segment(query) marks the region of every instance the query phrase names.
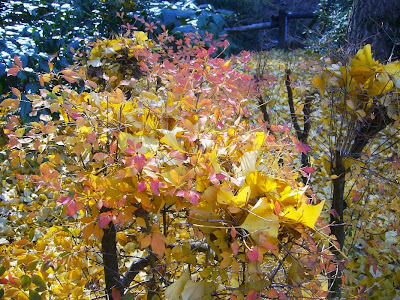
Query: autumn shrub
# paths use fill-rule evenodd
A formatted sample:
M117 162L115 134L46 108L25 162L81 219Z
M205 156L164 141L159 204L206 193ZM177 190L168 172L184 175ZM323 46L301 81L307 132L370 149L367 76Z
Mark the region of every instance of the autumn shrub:
M398 244L396 219L398 215L398 186L399 170L397 156L398 151L400 70L400 61L383 64L373 59L371 46L367 45L361 49L345 64L335 64L330 62L320 76L315 77L313 81L327 101L323 109L331 114L331 124L320 132L329 132L328 141L332 144L328 148L331 154L324 157L332 162L324 166L325 173L331 176L334 183L339 181L341 176L346 182L333 188L333 194L340 189L345 194L340 201L345 201L348 207L345 211L334 208L338 215L335 223L342 219L346 222L342 230L342 248L348 255L345 265L343 291L347 297L374 298L380 297L393 299L400 296L398 285L398 270L399 262L397 258ZM339 161L342 165L342 171L338 172ZM333 202L339 202L339 197L333 197Z
M340 62L325 56L301 50L285 53L278 51L255 53L249 60L250 72L259 78L268 78L269 84L262 86L263 94L261 105L265 106L265 112L271 123L292 124L293 132L297 134L295 122L300 129L300 136L307 132L307 144L311 150L306 153L308 166L302 169L307 183L311 186L318 199L326 199L326 207L330 212L321 216L327 223L331 223L332 233L339 228L343 231L337 231L343 239L341 243L341 253L336 253L344 263L335 273L335 277L342 279L341 290L342 298L373 299L377 298L394 299L400 295L397 272L399 265L398 255L399 247L398 231L399 197L398 181L399 175L399 123L398 119L400 62L384 64L373 59L372 48L368 45L358 51L354 57L344 56ZM290 92L293 102L291 111L289 102ZM332 203L342 204L342 210ZM331 292L338 291L330 284ZM307 123L310 124L309 131L305 131ZM338 197L338 191L342 192L343 198ZM310 110L306 109L311 99ZM291 71L288 81L287 70ZM339 169L341 160L344 165ZM342 270L342 276L336 275Z
M8 158L2 165L5 222L1 240L0 293L6 297L16 299L36 299L59 298L87 299L106 295L111 299L252 299L263 297L284 299L294 297L307 298L324 297L327 293L327 273L337 268L330 249L329 229L318 220L324 206L299 179L299 169L292 163L301 150L306 151L291 134L288 126L267 124L251 114L259 92L258 86L251 75L245 73L250 52L224 61L217 49L227 49L228 43L190 34L177 41L165 31L155 40L150 40L145 32L129 31L126 35L113 39L95 41L88 52L78 54L78 64L58 72L49 64L49 73L39 75L40 92L26 96L32 103L32 115L37 115L37 122L23 123L17 112L23 95L14 87L13 96L2 102L3 129L7 143L2 150ZM18 73L23 66L16 56L13 75Z

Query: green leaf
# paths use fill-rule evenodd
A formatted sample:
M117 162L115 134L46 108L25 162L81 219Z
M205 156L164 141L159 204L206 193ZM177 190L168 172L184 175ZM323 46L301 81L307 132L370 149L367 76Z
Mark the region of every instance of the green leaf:
M35 270L39 261L40 260L36 260L28 264L27 265L25 269L28 271L32 271Z
M21 278L21 285L23 289L25 289L29 287L31 283L31 281L32 281L30 277L26 275L23 275Z
M4 295L4 289L0 289L0 297L1 299Z
M38 275L34 274L32 277L32 282L39 287L39 290L44 290L46 289L46 285L42 278Z
M29 300L41 300L41 298L37 291L35 290L30 290L29 293Z
M4 273L6 269L4 266L0 266L0 275L1 277Z
M122 300L131 300L135 299L135 295L133 294L127 294L123 296Z
M34 237L35 233L34 229L31 229L28 234L29 240L32 241Z

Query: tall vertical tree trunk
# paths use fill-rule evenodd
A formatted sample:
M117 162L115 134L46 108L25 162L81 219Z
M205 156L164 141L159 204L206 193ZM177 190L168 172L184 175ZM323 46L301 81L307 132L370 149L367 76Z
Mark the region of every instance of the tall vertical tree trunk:
M400 58L400 0L354 0L349 24L348 37L348 42L355 45L364 44L371 44L375 57L381 61L388 60L392 55L392 58Z
M106 288L106 292L108 296L108 299L113 299L112 293L114 287L122 296L124 291L119 272L118 261L117 247L116 236L116 229L113 222L109 222L108 226L103 229L104 233L102 240L102 251L104 268Z

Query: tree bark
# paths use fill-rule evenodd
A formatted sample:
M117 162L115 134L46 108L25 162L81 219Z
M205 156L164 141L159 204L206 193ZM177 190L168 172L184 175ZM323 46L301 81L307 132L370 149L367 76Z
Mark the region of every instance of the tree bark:
M348 41L352 44L358 46L362 44L371 44L374 55L375 58L384 61L391 59L400 58L400 0L354 0L348 30Z
M102 240L102 252L104 268L106 288L106 292L109 299L113 299L112 294L112 289L114 288L119 291L119 293L123 296L124 290L119 273L118 261L118 257L116 243L116 229L113 223L114 222L110 222L107 227L103 229L104 233Z

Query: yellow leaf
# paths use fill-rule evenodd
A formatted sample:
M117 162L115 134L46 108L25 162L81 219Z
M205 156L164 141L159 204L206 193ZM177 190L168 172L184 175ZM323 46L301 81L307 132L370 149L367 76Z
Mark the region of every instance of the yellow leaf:
M147 33L146 33L142 31L134 31L135 38L137 43L139 44L143 44L140 42L147 41L148 39Z
M27 264L28 264L32 262L37 259L37 257L33 255L29 254L25 256L23 256L20 258L18 258L18 263Z
M261 234L271 238L276 239L278 235L279 226L278 217L274 214L273 207L268 203L266 198L260 198L256 204L250 211L248 215L240 227L246 230L251 234L252 238L258 241L258 236Z
M375 71L374 69L378 64L372 59L371 45L367 44L365 47L359 50L351 61L351 66L350 75L354 77L357 82L363 84L371 77L375 75Z
M45 250L47 244L43 239L42 237L39 237L36 243L36 249L37 251L41 251Z
M181 294L187 282L191 279L188 271L185 271L180 277L179 279L166 288L165 293L165 297L169 300L180 300L181 298Z
M284 214L284 218L287 219L293 220L309 227L313 229L315 229L315 224L317 220L320 215L324 205L325 200L323 200L323 201L316 205L307 204L303 203L302 204L296 211L294 207L290 207L285 210Z
M69 279L73 282L75 282L81 279L81 269L78 267L76 268L72 271L69 273Z
M236 178L245 177L250 173L256 170L257 162L260 155L260 151L248 151L250 152L245 152L239 159L240 165L239 169L235 167Z
M220 187L217 194L217 199L218 203L225 204L230 204L232 200L234 197L234 195L229 186L226 182L223 182Z
M307 187L297 189L293 190L290 186L286 186L282 192L280 192L280 198L279 200L284 206L297 205L300 199L301 199L305 192L307 188Z
M173 150L177 150L184 153L188 153L186 151L182 149L178 142L176 138L176 132L167 130L160 130L164 135L164 137L160 139L160 143L163 143L171 147L172 147Z
M16 130L15 133L18 138L19 138L23 137L25 132L25 128L20 128Z
M250 198L254 198L260 195L264 195L265 193L270 192L276 189L277 185L277 182L273 179L268 177L262 173L258 171L254 171L247 175L245 181L245 185L249 186L251 190L250 197Z
M324 74L322 77L316 76L313 78L312 82L315 87L320 91L320 92L322 96L325 92L326 86L326 78Z
M124 99L124 94L121 89L117 88L115 92L116 93L116 97L117 97L119 103L121 103Z
M192 281L187 281L181 294L182 298L182 300L186 300L203 299L201 300L210 299L214 299L211 294L214 292L215 288L215 284L211 282L207 282L203 280L203 281L194 282Z
M265 138L265 133L263 132L256 132L256 136L253 143L254 143L254 150L257 151L261 150L261 149L264 144Z
M302 113L300 112L302 112L304 108L304 104L300 104L296 109L295 114L298 115Z
M247 187L242 188L237 194L231 201L231 203L239 207L243 207L247 202L249 198L251 190L249 186L245 186Z

